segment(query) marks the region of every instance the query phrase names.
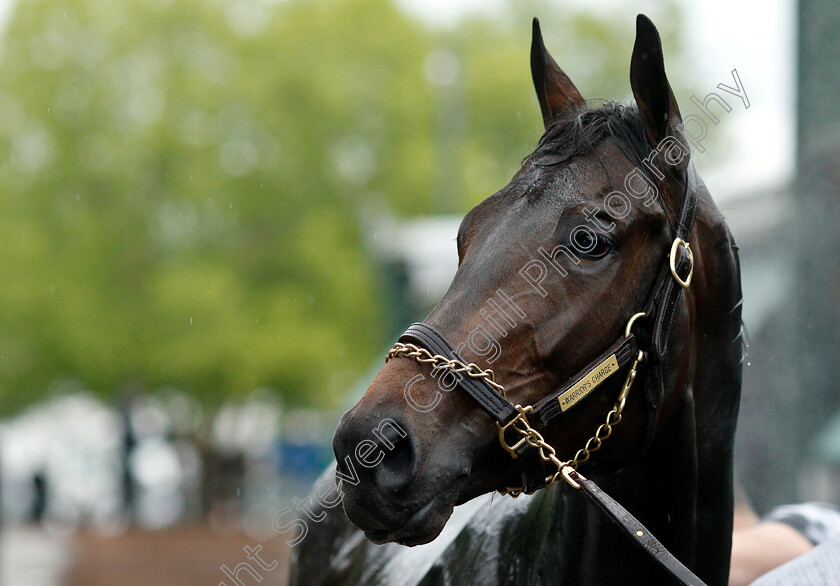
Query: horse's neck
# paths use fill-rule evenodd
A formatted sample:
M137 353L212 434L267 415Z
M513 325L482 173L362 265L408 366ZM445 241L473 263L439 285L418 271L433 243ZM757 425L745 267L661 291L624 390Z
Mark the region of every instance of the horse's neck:
M695 556L696 508L696 469L693 459L684 455L693 453L694 447L685 445L685 437L677 441L675 429L674 436L657 442L645 458L618 473L593 479L611 496L635 516L673 553L686 564L693 565ZM556 529L556 535L545 535L554 540L552 557L564 565L560 582L565 585L586 584L652 584L652 577L664 576L652 560L643 555L602 513L572 489L565 486L553 496L561 524ZM675 453L681 450L686 452L680 458Z

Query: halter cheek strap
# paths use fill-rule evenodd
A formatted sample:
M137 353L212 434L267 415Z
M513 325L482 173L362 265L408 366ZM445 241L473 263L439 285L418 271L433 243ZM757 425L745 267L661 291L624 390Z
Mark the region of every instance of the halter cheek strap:
M655 323L652 342L656 358L661 361L665 358L669 336L682 290L689 287L693 278L694 266L693 253L688 242L696 214L698 183L696 171L692 162L688 168L685 192L681 212L676 227L676 235L668 255L670 275L663 276L657 288L662 292Z

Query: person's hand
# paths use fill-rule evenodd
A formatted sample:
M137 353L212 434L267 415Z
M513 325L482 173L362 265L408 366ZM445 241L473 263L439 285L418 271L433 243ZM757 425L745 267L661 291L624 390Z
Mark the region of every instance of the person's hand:
M809 551L815 546L798 531L789 525L777 522L765 522L733 531L732 553L729 586L746 586L765 573Z

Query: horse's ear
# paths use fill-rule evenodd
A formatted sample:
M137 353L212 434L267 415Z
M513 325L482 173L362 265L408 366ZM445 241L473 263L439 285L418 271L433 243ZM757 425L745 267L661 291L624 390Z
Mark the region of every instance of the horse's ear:
M534 17L531 53L531 71L535 88L540 105L545 127L548 128L560 113L582 108L586 103L577 89L568 77L559 67L544 46L538 19Z
M647 16L639 14L636 21L637 29L630 70L631 87L648 135L655 145L667 136L673 134L680 121L679 109L666 76L661 41L657 29Z

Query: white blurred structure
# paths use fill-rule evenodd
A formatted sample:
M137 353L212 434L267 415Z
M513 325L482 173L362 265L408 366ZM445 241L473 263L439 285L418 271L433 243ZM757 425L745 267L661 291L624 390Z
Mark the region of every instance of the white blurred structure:
M13 521L22 521L34 515L42 516L45 523L56 528L74 528L84 521L106 531L123 524L120 479L120 448L121 424L117 413L75 388L73 393L58 397L50 402L33 406L16 419L0 424L0 473L3 519ZM42 511L33 511L42 506Z
M418 307L430 307L437 303L447 289L458 266L458 260L455 240L463 216L432 216L399 221L389 218L383 218L368 227L365 232L369 235L368 246L383 260L405 264L408 281L408 301Z
M133 393L123 401L119 410L105 404L74 383L59 383L52 389L54 398L33 406L12 419L0 422L0 521L15 528L34 521L56 535L66 535L84 527L107 533L119 532L133 524L142 529L162 529L184 521L199 520L218 500L236 503L231 509L237 515L277 486L276 446L278 441L282 411L278 401L266 390L255 391L242 402L224 404L206 426L200 406L195 399L175 389L165 389L153 394ZM233 467L225 466L223 461L236 461Z

